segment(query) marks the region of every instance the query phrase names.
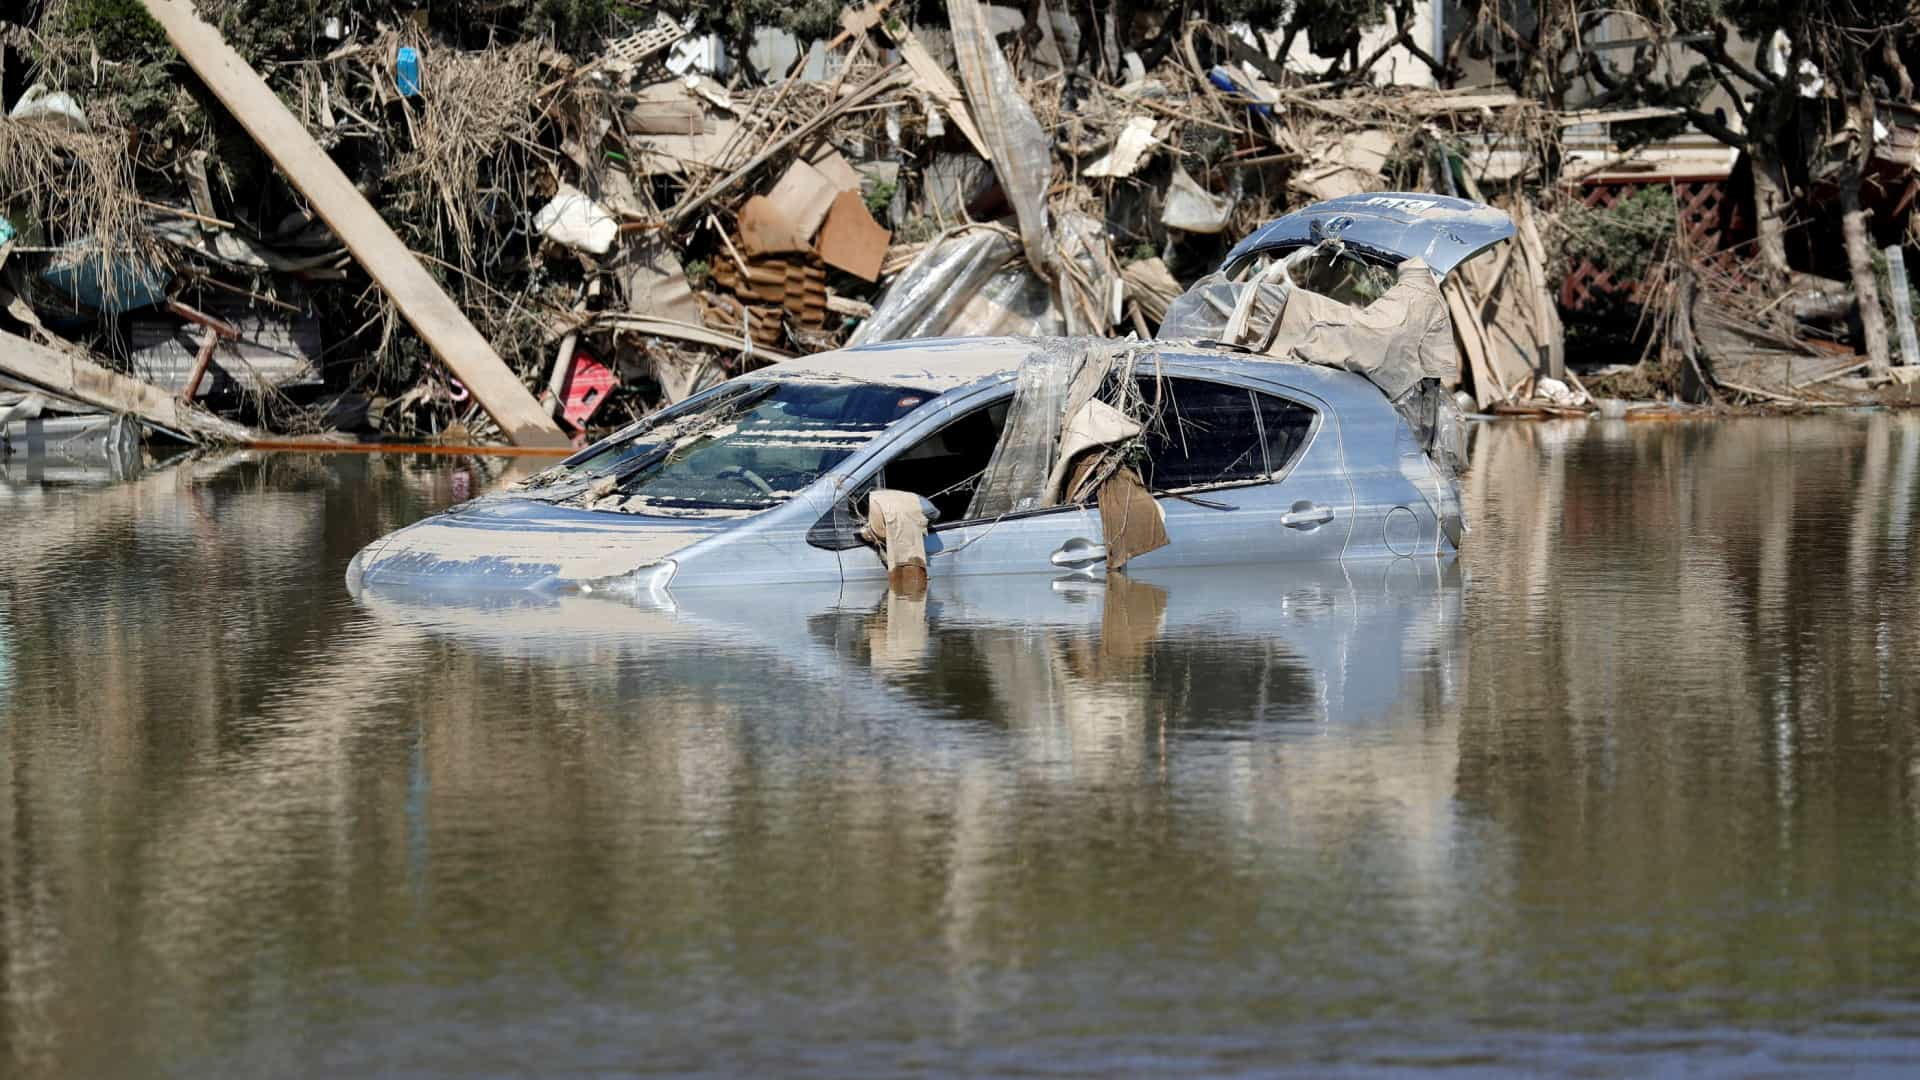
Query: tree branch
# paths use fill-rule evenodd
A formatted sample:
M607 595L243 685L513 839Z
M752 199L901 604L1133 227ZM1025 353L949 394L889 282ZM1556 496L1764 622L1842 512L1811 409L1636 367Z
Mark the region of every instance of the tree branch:
M1394 50L1394 46L1401 46L1431 68L1436 82L1447 74L1432 56L1427 56L1427 51L1413 43L1413 27L1407 26L1407 18L1411 13L1411 4L1394 4L1394 37L1386 38L1374 52L1354 65L1354 71L1345 79L1350 83L1359 83L1382 57Z
M1735 60L1726 49L1727 26L1717 23L1713 29L1714 36L1708 40L1695 43L1694 48L1718 69L1722 68L1738 76L1759 90L1777 90L1781 84L1781 80L1762 75ZM1789 68L1789 78L1793 69Z
M1693 125L1727 146L1743 150L1747 148L1749 141L1747 136L1735 131L1712 114L1691 106L1684 106L1681 111Z
M1407 24L1412 16L1412 5L1410 0L1404 0L1395 7L1396 22L1401 26L1400 36L1404 38L1406 48L1409 53L1428 67L1436 82L1449 85L1454 77L1454 73L1448 65L1431 55L1413 40L1410 28Z
M1881 56L1896 81L1895 97L1903 103L1912 103L1914 96L1914 82L1900 55L1895 34L1883 31L1881 35Z
M1744 126L1750 126L1750 111L1738 90L1721 68L1709 63L1709 69L1720 86L1725 90Z
M1650 96L1647 77L1650 73L1650 65L1637 62L1632 75L1622 75L1600 60L1598 54L1590 53L1588 67L1593 77L1607 92L1601 98L1606 103L1624 97L1644 100ZM1745 149L1748 145L1748 137L1735 131L1714 115L1689 105L1680 107L1683 115L1702 132L1731 147Z
M1289 59L1292 47L1299 32L1304 27L1304 18L1297 4L1287 23L1278 54L1279 61L1284 65Z

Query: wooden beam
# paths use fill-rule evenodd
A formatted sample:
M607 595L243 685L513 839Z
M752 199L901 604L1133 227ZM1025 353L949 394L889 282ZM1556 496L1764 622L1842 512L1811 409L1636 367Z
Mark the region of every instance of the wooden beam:
M58 395L114 413L128 413L161 430L198 441L246 442L259 437L250 428L221 418L179 400L158 387L118 373L77 354L53 349L14 335L0 332L0 372Z
M1889 268L1891 302L1895 318L1902 365L1909 366L1920 365L1920 343L1916 343L1916 330L1911 308L1910 285L1902 248L1898 243L1884 249Z
M218 31L198 18L189 0L141 0L186 61L298 189L451 372L455 374L516 445L554 445L567 441L551 418L386 223L249 65L225 42Z
M914 34L902 23L897 27L887 27L902 58L913 73L915 84L948 114L978 154L992 164L992 150L979 128L960 89Z

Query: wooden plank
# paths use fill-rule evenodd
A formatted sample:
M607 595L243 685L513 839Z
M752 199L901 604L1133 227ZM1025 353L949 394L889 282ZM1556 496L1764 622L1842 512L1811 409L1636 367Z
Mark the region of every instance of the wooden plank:
M913 33L902 24L897 33L890 26L887 31L894 39L902 59L913 73L915 84L946 112L981 157L991 163L994 155L977 125L959 88Z
M833 52L850 38L865 35L881 22L882 16L893 0L879 0L868 5L856 8L844 8L838 18L842 29L826 46L826 51Z
M1885 248L1885 254L1889 264L1890 296L1896 323L1903 366L1920 366L1920 343L1916 343L1916 331L1911 308L1909 279L1901 246L1897 244Z
M217 417L177 399L165 390L115 372L80 355L50 348L11 334L0 332L0 372L60 395L114 413L129 413L160 429L197 440L247 442L259 437L249 428Z
M1453 112L1477 111L1481 109L1502 109L1519 105L1522 100L1518 95L1505 91L1482 92L1444 91L1409 97L1402 102L1403 107L1412 115L1424 117Z
M1534 316L1540 338L1546 343L1548 351L1545 375L1558 379L1566 378L1564 331L1554 292L1548 278L1546 249L1537 228L1529 200L1522 198L1514 201L1514 218L1518 234L1508 243L1517 243L1527 261Z
M1684 115L1684 110L1675 107L1661 106L1649 106L1637 108L1577 110L1563 111L1558 114L1557 125L1562 128L1594 123L1620 123L1656 119L1670 118Z
M440 359L460 379L507 436L516 445L555 445L566 440L551 418L397 236L259 76L223 39L217 30L198 18L189 0L141 0L182 56L312 205Z
M1511 400L1511 390L1498 380L1490 361L1488 347L1477 319L1477 307L1466 294L1460 275L1456 274L1448 277L1442 285L1442 292L1447 302L1457 342L1466 356L1474 381L1476 404L1483 411L1496 402Z

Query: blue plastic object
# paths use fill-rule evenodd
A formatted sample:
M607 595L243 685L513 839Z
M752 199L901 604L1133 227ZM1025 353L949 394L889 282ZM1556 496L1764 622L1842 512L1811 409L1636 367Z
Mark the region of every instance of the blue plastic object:
M1249 87L1243 85L1230 70L1222 66L1216 66L1208 71L1208 80L1215 87L1223 92L1251 99L1253 96ZM1247 107L1257 115L1270 120L1273 114L1271 107L1256 100L1250 100Z
M139 264L126 257L108 260L98 252L75 244L39 274L42 280L86 308L113 315L158 304L165 299L169 276L156 267Z
M402 97L410 97L419 95L421 91L421 65L419 52L411 46L402 46L397 50L395 66L397 87Z
M16 235L16 230L12 223L3 216L0 216L0 245L4 245Z

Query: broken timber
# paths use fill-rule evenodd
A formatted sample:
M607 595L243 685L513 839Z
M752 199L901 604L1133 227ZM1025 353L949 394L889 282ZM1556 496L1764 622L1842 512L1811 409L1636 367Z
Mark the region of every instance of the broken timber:
M915 84L928 94L951 118L983 160L993 163L992 147L981 132L960 89L914 34L902 24L897 28L889 25L886 30L894 40L901 56L913 73Z
M0 333L0 371L54 393L113 413L129 413L159 429L197 441L247 442L258 437L250 428L220 418L175 398L166 390L115 372L81 356L49 348L12 334Z
M189 0L141 0L186 61L302 193L442 361L461 380L514 444L551 445L566 441L552 419L384 221L253 69L226 43L218 31L198 18Z

